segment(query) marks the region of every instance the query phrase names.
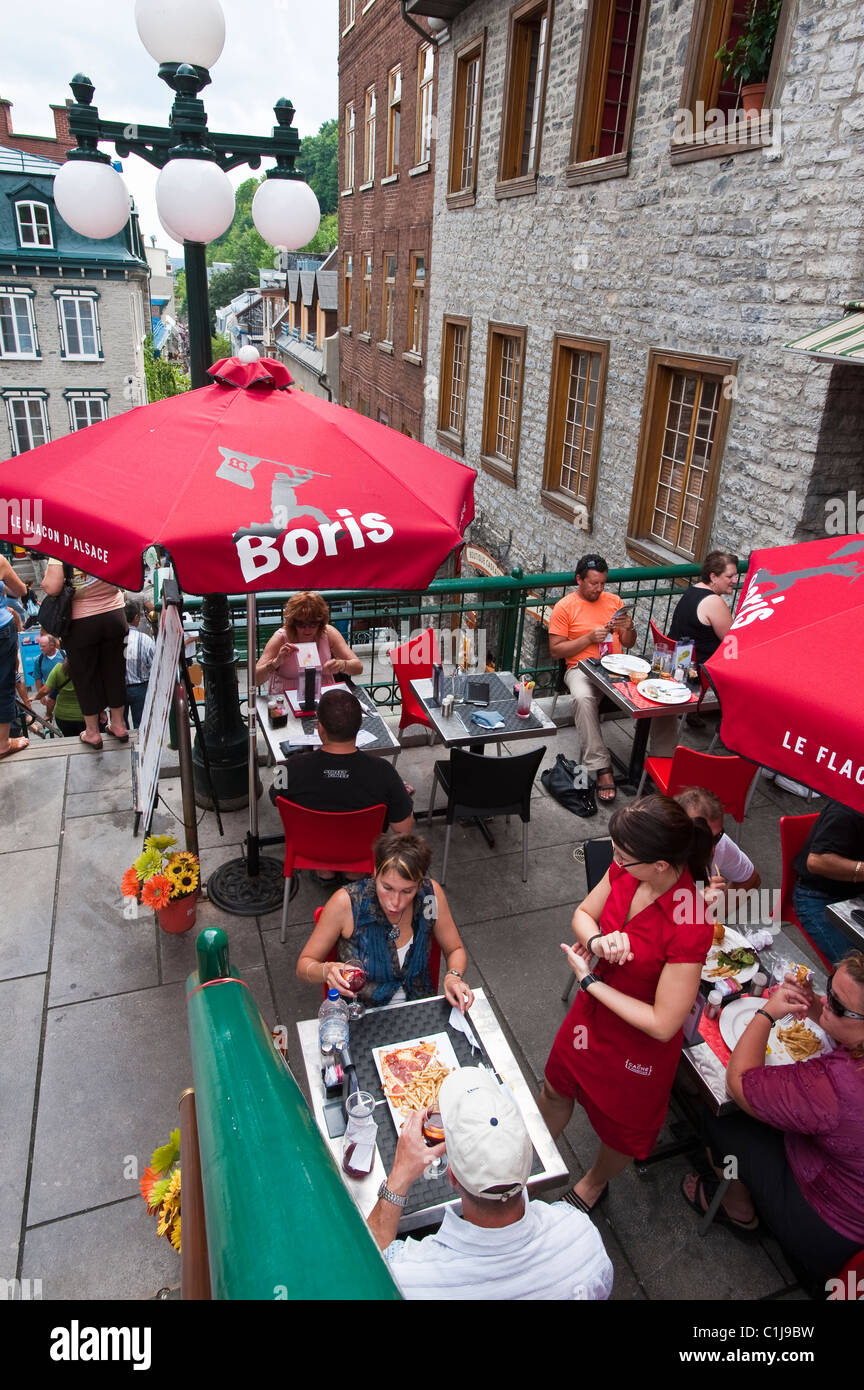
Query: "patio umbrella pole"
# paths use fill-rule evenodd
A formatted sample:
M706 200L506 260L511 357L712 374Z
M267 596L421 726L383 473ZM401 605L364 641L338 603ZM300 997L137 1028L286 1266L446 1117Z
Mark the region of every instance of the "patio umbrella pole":
M277 910L282 903L284 881L282 864L273 858L261 856L257 804L257 721L255 671L257 652L257 617L255 596L251 592L247 597L247 706L248 742L249 828L246 839L246 857L232 860L221 866L207 879L208 898L224 911L244 916L258 916Z

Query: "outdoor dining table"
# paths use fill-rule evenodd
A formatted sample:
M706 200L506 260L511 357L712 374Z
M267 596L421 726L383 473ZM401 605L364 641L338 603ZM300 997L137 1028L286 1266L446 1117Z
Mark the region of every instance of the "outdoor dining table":
M633 687L626 678L616 676L606 670L597 658L588 658L580 661L580 669L605 696L633 719L635 726L629 765L625 766L612 752L613 760L626 772L622 785L637 788L642 776L652 719L663 717L678 716L694 712L701 696L701 685L698 679L686 682L691 692L690 702L671 705L654 703L638 695L638 687ZM720 704L713 690L708 689L702 701L701 711L706 713L719 712Z
M271 765L286 762L296 751L317 746L313 741L317 726L316 715L296 715L288 704L287 722L274 726L271 720L267 697L258 695L256 701L258 724L267 745ZM398 740L380 714L372 699L364 689L355 687L353 691L363 707L363 721L357 747L367 753L395 758L400 749ZM369 742L364 739L363 731L372 738Z
M512 689L517 678L509 671L497 671L468 677L468 683L486 682L489 686L488 710L498 712L505 723L497 729L484 728L471 720L471 714L477 706L463 703L456 703L451 714L445 718L440 705L433 700L433 684L431 679L411 680L411 689L421 704L430 722L446 746L498 744L540 736L550 736L557 733L557 726L542 710L537 702L533 700L527 717L520 717L516 711L517 701ZM452 679L445 678L443 689L445 694L450 692Z
M849 940L855 947L864 948L864 895L858 897L833 903L827 905L826 912L829 918ZM852 914L857 912L861 914L860 920L855 920Z
M568 1171L537 1107L533 1080L522 1072L482 988L476 991L468 1020L478 1046L473 1052L465 1035L447 1026L452 1006L443 996L369 1009L361 1019L351 1023L350 1047L360 1087L382 1102L374 1111L378 1129L376 1155L369 1175L361 1179L350 1178L341 1168L343 1137L332 1138L328 1133L319 1049L317 1017L296 1023L314 1119L339 1167L342 1178L365 1218L377 1203L378 1188L392 1167L398 1135L382 1090L372 1051L375 1047L393 1045L446 1032L460 1066L485 1066L511 1091L524 1119L535 1152L527 1185L530 1195L565 1182ZM441 1177L417 1179L412 1188L398 1227L401 1233L440 1223L446 1206L460 1206L445 1173Z

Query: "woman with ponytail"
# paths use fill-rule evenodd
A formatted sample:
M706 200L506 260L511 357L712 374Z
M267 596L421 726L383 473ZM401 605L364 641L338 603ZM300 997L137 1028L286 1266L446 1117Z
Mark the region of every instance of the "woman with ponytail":
M609 828L614 850L611 868L573 914L575 946L561 945L580 985L575 1002L559 1030L547 1062L539 1107L554 1138L562 1132L578 1099L601 1142L593 1164L565 1199L587 1213L606 1195L609 1180L625 1168L631 1159L648 1157L663 1123L682 1044L682 1026L691 1009L714 931L695 883L706 880L713 838L704 820L695 821L669 796L652 795L613 813Z

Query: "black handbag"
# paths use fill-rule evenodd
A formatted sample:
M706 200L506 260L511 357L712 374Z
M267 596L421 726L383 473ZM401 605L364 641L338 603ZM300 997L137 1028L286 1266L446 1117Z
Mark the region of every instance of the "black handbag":
M584 818L588 818L596 814L598 809L594 789L582 767L562 754L558 754L554 766L541 774L541 782L551 796L569 811Z
M39 609L38 620L40 625L60 642L66 637L72 620L72 605L75 593L72 581L73 568L64 562L64 583L58 594L45 597Z

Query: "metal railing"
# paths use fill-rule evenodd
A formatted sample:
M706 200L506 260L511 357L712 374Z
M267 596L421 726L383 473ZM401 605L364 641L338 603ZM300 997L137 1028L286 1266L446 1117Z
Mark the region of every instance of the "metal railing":
M535 680L538 696L556 690L559 663L549 655L547 625L553 604L574 587L573 571L526 575L518 569L505 576L434 580L424 592L342 590L326 592L332 620L364 663L364 673L355 683L365 687L378 705L392 708L399 705L399 692L387 651L429 627L435 630L444 663L466 660L469 668L483 670L487 663ZM620 595L632 612L637 631L636 652L651 651L650 619L665 632L673 610L686 585L699 575L698 564L658 567L627 567L610 570L605 589ZM285 592L263 592L256 595L258 653L280 625ZM229 597L238 660L246 662L245 596ZM201 599L187 597L184 605L192 614L200 608ZM733 604L749 563L742 559Z

